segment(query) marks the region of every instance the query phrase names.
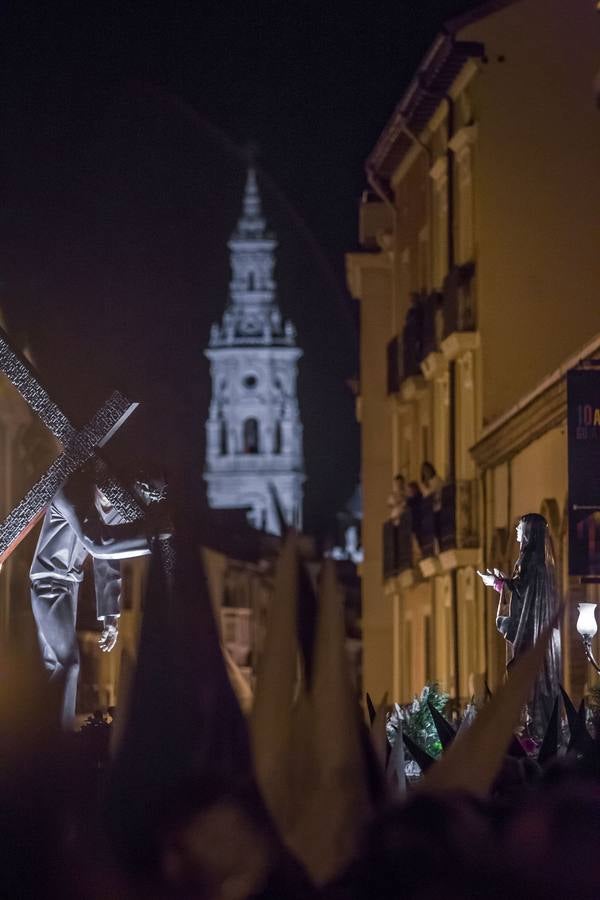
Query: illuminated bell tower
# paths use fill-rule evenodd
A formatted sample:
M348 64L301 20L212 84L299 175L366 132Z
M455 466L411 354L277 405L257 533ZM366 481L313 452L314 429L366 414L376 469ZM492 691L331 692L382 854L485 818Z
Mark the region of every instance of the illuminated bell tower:
M248 508L251 523L272 533L279 533L280 529L272 488L276 491L280 507L288 524L301 528L304 474L301 424L297 396L297 363L303 352L297 347L294 325L283 319L275 298L276 288L274 277L276 239L265 228L255 170L251 165L247 173L242 213L229 242L231 273L228 304L220 324L213 324L206 354L211 364L212 396L206 428L206 455L205 474L209 505L214 508Z

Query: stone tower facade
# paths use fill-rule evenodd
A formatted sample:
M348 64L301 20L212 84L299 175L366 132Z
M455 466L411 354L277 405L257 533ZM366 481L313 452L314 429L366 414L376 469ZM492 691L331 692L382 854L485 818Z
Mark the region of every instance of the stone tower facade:
M206 428L206 458L205 473L209 505L214 508L248 508L250 522L272 533L280 533L276 496L287 523L298 528L302 526L302 512L304 473L301 423L297 397L297 363L303 352L296 346L295 328L290 321L284 321L276 301L274 274L276 239L266 229L255 171L251 166L247 174L242 213L229 242L231 273L228 304L220 324L213 324L206 354L211 364L212 396Z

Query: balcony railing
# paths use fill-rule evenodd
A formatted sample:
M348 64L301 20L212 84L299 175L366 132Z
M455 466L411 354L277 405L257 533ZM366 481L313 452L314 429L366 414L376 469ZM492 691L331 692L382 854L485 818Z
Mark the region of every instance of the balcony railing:
M422 340L420 335L415 326L411 325L403 330L402 334L398 335L388 342L387 349L387 393L392 394L398 392L403 381L407 378L421 374L420 364Z
M461 480L444 484L440 493L423 496L413 513L408 508L403 512L397 524L387 520L383 527L383 574L386 579L395 576L416 564L413 553L415 537L419 547L417 558L427 558L449 550L477 548L480 542L478 526L478 482L474 480ZM441 499L441 508L434 509Z
M469 263L454 268L445 279L443 295L437 292L413 295L402 332L387 344L387 386L388 394L396 393L406 378L421 375L420 363L430 354L440 351L441 342L452 333L476 330L475 300L473 287L474 263Z
M401 338L396 336L387 343L387 391L388 395L398 392L400 388L401 380L400 370L401 362Z
M422 354L421 359L423 359L432 353L439 351L440 343L443 338L444 325L443 314L443 298L441 294L434 292L423 297L421 301L423 310L422 329Z
M448 275L444 284L444 338L455 332L473 331L477 328L473 278L475 270L474 262L455 267Z
M445 484L442 489L442 505L440 515L439 532L439 543L441 552L452 549L464 549L477 547L479 543L478 518L478 484L476 480L461 480Z
M401 369L402 379L420 375L420 362L422 358L422 330L419 323L410 323L405 326L403 333L402 348L402 360Z
M437 535L437 529L439 521L439 514L434 512L435 495L431 494L423 497L419 505L419 521L415 523L415 533L423 558L434 556L437 551L436 543Z
M412 525L410 511L405 510L401 515L397 524L391 521L385 522L383 528L383 574L385 579L393 577L403 571L412 568L413 564L412 553Z
M411 374L420 374L420 363L423 357L423 345L424 295L420 293L412 293L410 299L410 303L406 314L403 332L403 341L404 365L407 370L412 369Z

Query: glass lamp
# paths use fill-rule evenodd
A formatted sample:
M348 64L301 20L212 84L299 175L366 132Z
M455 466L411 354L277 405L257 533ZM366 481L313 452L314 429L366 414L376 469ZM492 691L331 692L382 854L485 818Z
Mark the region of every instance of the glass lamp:
M591 639L597 634L597 625L595 615L596 604L587 602L578 604L579 615L576 626L579 633L582 637Z
M600 675L600 668L594 657L591 645L593 639L596 634L598 629L595 616L596 604L587 602L578 604L579 614L576 627L582 639L587 659L594 667Z

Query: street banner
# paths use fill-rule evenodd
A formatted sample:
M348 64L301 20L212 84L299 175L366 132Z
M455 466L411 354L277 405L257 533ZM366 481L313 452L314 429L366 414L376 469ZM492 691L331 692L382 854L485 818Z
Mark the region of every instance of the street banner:
M568 431L568 493L569 545L569 575L585 577L600 576L600 360L592 360L579 367L570 370L567 375Z

